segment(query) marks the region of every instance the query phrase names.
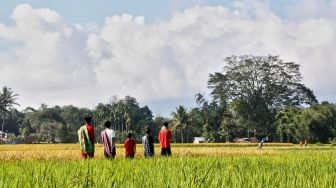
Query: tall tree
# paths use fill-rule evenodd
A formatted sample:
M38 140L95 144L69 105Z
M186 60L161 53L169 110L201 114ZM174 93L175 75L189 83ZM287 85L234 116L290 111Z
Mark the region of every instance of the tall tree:
M189 136L191 138L195 136L201 136L202 134L202 129L204 117L203 119L202 115L202 111L201 113L200 108L192 108L189 112L189 118L187 137Z
M304 139L308 139L309 135L309 131L308 126L307 126L301 121L302 113L303 110L294 106L286 106L285 108L279 111L276 115L276 119L275 123L277 127L277 133L281 142L299 142L299 141Z
M175 131L179 130L181 135L181 139L182 143L184 142L183 135L183 130L186 128L189 116L188 118L188 116L187 109L183 106L178 106L180 107L176 108L176 112L173 111L171 114L173 118L172 121L173 127L172 125L172 130Z
M225 59L226 65L222 74L218 72L211 74L208 83L208 87L213 90L211 93L215 99L224 100L230 102L238 100L242 109L238 110L241 112L240 117L243 117L250 127L248 128L254 132L262 132L265 134L273 128L271 126L274 121L276 110L285 105L291 105L298 106L304 104L315 104L317 101L312 91L301 83L300 84L302 78L299 69L299 65L292 62L285 62L278 57L280 56L256 56L246 55L244 56L230 56Z
M19 135L20 133L20 129L22 125L23 117L24 119L24 115L23 113L18 111L17 109L13 108L9 110L9 112L5 119L6 125L5 123L4 129L5 133L7 131L10 133L14 133L15 135Z
M1 132L2 130L1 139L1 144L3 140L3 129L5 122L5 116L9 113L9 109L10 109L15 105L20 105L16 102L18 95L19 94L14 93L11 88L7 88L6 86L2 88L2 92L0 94L0 111L2 114L2 127Z
M100 133L103 129L104 128L103 125L104 121L110 119L110 114L109 109L106 104L105 106L103 103L99 103L95 108L95 109L93 113L94 119L95 120L94 123L96 137L97 139L95 140L100 140Z
M194 111L196 112L200 112L200 118L196 118L202 121L202 134L207 140L212 142L219 141L223 141L223 135L221 132L221 122L223 118L223 115L227 107L226 103L227 102L221 99L215 99L210 102L209 102L200 94L195 95L196 102L199 106L198 110Z
M326 102L323 102L323 103L311 106L311 107L305 109L302 114L302 119L305 119L304 123L308 126L311 136L310 141L315 142L327 143L330 138L332 138L336 137L336 110L335 106Z

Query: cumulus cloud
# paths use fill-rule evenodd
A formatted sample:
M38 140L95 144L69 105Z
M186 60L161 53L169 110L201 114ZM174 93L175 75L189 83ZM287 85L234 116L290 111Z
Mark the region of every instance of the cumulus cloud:
M12 87L20 96L20 103L27 105L38 105L42 102L53 105L73 104L79 106L93 107L99 102L107 102L112 95L132 95L145 104L157 101L179 100L187 98L193 99L195 93L206 91L206 86L209 73L222 70L224 57L234 54L238 55L245 54L266 55L271 54L280 55L283 59L297 62L301 65L304 81L307 85L317 93L319 98L333 102L331 96L336 90L334 69L336 56L333 52L336 42L336 22L332 17L316 18L312 16L302 19L293 21L285 20L273 13L265 3L248 3L244 2L235 4L235 8L196 6L173 14L171 19L147 24L144 17L125 14L106 17L104 25L98 28L90 29L83 26L70 24L56 12L49 9L35 9L26 4L19 5L14 9L11 18L15 21L13 25L0 24L0 40L7 40L20 44L0 52L0 84Z
M71 103L72 99L79 98L80 93L85 93L85 89L95 85L97 81L93 63L89 59L86 53L85 54L87 34L74 26L68 25L58 13L48 9L34 9L28 4L17 5L11 16L15 24L8 26L0 24L0 39L10 40L20 43L14 48L5 50L0 53L0 58L1 64L0 75L1 85L6 85L13 88L16 92L20 94L20 101L25 104L29 105L31 104L35 105L42 102L56 104L59 102L62 104L67 103Z

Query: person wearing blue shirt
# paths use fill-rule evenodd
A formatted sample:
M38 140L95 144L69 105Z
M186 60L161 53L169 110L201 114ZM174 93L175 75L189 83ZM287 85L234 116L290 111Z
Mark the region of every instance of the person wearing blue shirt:
M262 147L267 138L265 137L263 137L260 142L258 146L258 149L262 149Z

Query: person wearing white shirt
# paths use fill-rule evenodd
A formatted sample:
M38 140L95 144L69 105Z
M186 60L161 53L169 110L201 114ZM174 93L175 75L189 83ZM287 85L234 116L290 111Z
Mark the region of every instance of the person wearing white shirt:
M115 135L115 131L111 129L111 122L109 121L105 121L104 124L105 128L106 129L101 132L101 139L104 149L104 156L111 159L115 158L116 153L115 144L115 139L116 141Z

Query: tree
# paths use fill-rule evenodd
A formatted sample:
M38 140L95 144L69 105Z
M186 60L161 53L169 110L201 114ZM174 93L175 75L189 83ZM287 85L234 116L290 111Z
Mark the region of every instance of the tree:
M94 122L96 138L98 138L95 140L101 140L100 137L100 133L103 129L104 128L103 125L104 121L110 119L110 113L108 107L102 103L99 103L96 107L93 114L95 122L94 120Z
M67 106L62 107L62 109L60 113L61 118L62 118L70 132L77 132L78 128L82 125L83 119L84 114L90 114L89 112L85 113L86 112L81 112L81 109L78 108L71 105Z
M39 141L45 141L49 143L55 143L56 141L56 133L64 124L57 122L47 122L49 121L45 122L40 126L40 128L37 133L36 136L40 136L40 137L44 138L44 140L42 139Z
M125 132L131 131L135 133L142 132L142 127L149 126L153 124L153 119L152 113L148 107L140 107L139 104L134 97L127 96L123 99L117 100L119 99L115 98L108 104L99 103L93 112L95 121L97 138L101 137L99 134L101 129L103 128L102 125L105 120L110 120L112 123L112 127L116 132L118 134L122 137L126 136ZM141 135L134 135L134 138L140 138Z
M170 121L168 120L170 119L166 118L160 116L156 116L153 121L153 126L151 128L153 129L151 129L153 134L155 135L155 133L159 132L161 127L164 123Z
M19 135L20 133L20 129L22 125L24 114L20 112L16 109L15 108L11 108L8 113L8 114L5 119L6 125L5 123L4 130L5 132L14 133L15 135Z
M193 108L188 112L189 116L187 137L189 136L191 138L195 136L200 136L202 135L202 131L203 121L202 113L199 108Z
M317 104L305 109L302 114L302 119L304 120L305 126L307 126L310 132L310 141L315 142L328 143L329 139L335 137L336 135L336 110L335 106L326 102L321 103L323 104Z
M208 83L208 87L213 90L211 93L214 98L218 100L225 100L229 102L239 101L240 105L243 109L238 109L240 115L245 121L249 125L249 129L254 132L263 132L264 134L273 129L272 125L276 111L280 108L287 105L299 106L303 104L311 104L318 103L312 91L301 83L300 84L302 78L299 69L299 65L292 62L285 62L278 57L280 56L256 56L246 55L244 56L230 56L225 59L226 65L222 74L218 72L211 74Z
M286 107L279 111L277 114L275 119L276 119L275 123L277 127L277 133L281 142L298 142L305 139L308 139L310 135L308 126L306 126L306 124L302 118L302 114L303 110L294 106L286 106Z
M1 139L1 144L3 140L2 135L3 137L3 129L5 122L5 116L9 113L9 109L13 107L15 105L20 105L17 103L16 102L18 94L15 94L12 90L11 88L3 87L2 91L0 94L0 111L2 114L2 127L1 132L2 130Z
M42 142L55 142L55 133L58 128L62 125L65 124L64 120L61 116L61 113L62 109L58 106L50 108L46 105L42 104L40 108L38 110L32 111L27 112L23 120L23 127L22 131L24 131L24 135L30 134L31 135L29 136L34 135L39 138L38 139L37 141Z
M148 106L145 106L139 109L138 110L137 116L139 116L136 119L138 123L136 124L138 124L134 131L137 132L144 132L144 130L146 127L150 128L154 125L152 112L151 111Z
M175 131L180 130L181 135L181 139L182 143L184 142L183 135L183 130L186 128L189 116L188 118L188 116L187 109L183 106L178 106L180 107L176 108L176 112L173 111L171 114L173 116L172 123L172 130Z
M219 141L223 141L223 135L221 129L221 123L223 119L223 115L227 107L226 101L222 100L223 99L217 100L213 99L210 103L200 94L195 95L196 102L199 106L198 110L200 113L200 117L202 118L198 118L196 119L201 119L202 125L202 134L207 140L212 142Z
M75 140L72 138L77 138L74 136L75 137L71 137L69 133L70 133L66 125L62 124L61 123L60 128L59 126L57 130L56 128L56 136L58 140L58 142L67 143L73 142Z
M233 140L233 135L236 129L236 126L235 119L232 113L228 110L224 112L222 121L221 122L221 130L220 132L222 136L224 136L226 142Z

